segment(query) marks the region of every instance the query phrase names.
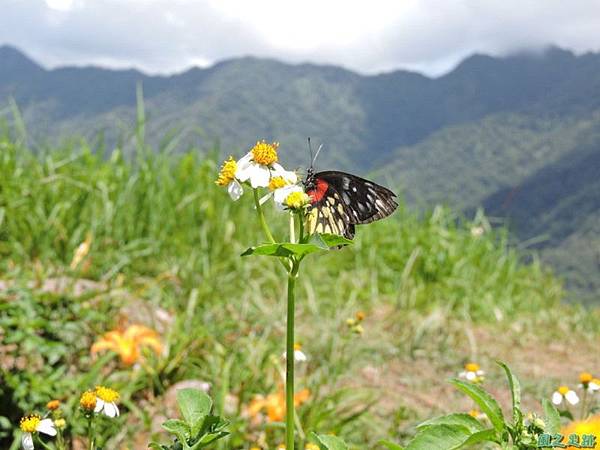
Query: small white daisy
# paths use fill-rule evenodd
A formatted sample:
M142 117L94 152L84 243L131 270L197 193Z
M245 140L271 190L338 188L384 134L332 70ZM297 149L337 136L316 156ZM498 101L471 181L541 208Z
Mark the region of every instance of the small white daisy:
M304 362L308 359L306 355L302 350L301 344L295 342L294 347L294 360L297 362ZM282 356L285 359L287 357L287 353L285 351Z
M116 402L119 398L119 394L115 390L101 386L97 386L95 390L96 397L96 404L94 412L98 413L102 413L111 418L119 416L120 413Z
M20 428L23 432L21 440L22 448L25 450L34 450L33 435L34 432L42 433L51 436L55 436L57 433L53 422L50 418L42 419L38 414L34 414L22 418L20 422Z
M479 383L483 381L485 373L478 364L470 362L464 365L464 370L459 373L458 376L467 380L475 383Z
M552 403L556 405L561 405L565 401L571 405L575 405L579 403L579 398L576 392L570 389L566 386L561 386L552 394Z

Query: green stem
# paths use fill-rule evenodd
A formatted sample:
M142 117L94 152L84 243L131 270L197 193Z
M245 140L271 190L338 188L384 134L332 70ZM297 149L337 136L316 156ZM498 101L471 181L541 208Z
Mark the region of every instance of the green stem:
M292 212L291 214L290 212L289 223L290 242L295 243L296 243L295 234L295 218L296 214Z
M585 421L586 417L587 391L587 386L584 387L582 402L581 403L580 419Z
M43 448L48 450L52 450L52 448L45 443L38 435L36 440Z
M295 300L295 286L299 268L299 262L294 260L292 264L292 269L288 275L287 324L286 347L286 449L290 450L294 450L294 419L295 415L294 402L294 326Z
M93 417L89 417L88 420L88 428L87 432L88 442L88 448L89 450L93 450L95 449L93 432Z
M262 228L265 235L270 242L271 243L275 243L275 240L272 235L264 216L264 213L262 209L258 195L258 190L253 188L254 200L256 209L259 219Z

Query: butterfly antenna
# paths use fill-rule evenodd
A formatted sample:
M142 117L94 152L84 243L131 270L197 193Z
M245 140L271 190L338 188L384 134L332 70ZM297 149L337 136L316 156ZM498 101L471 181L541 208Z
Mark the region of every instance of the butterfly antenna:
M312 169L313 159L313 155L311 143L311 139L312 138L308 137L308 144L310 155L310 166Z
M314 158L313 158L311 163L311 167L313 166L320 152L323 147L323 144L321 144L318 148L316 154L315 152Z

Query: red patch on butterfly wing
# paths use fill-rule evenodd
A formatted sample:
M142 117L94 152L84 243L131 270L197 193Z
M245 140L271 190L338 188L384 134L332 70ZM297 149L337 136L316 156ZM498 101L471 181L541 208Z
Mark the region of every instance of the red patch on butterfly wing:
M313 190L307 191L307 193L311 198L311 204L314 204L320 201L325 195L328 189L329 185L327 182L321 179L316 179L316 188Z

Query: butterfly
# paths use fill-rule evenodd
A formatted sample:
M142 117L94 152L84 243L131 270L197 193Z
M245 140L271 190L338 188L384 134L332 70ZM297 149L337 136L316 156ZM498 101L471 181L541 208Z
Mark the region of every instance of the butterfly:
M328 233L340 235L351 240L355 234L355 225L369 223L386 217L392 214L398 206L395 193L384 187L358 176L339 171L324 171L315 173L311 164L304 182L305 189L311 200L310 204L307 210L306 223L308 233Z

